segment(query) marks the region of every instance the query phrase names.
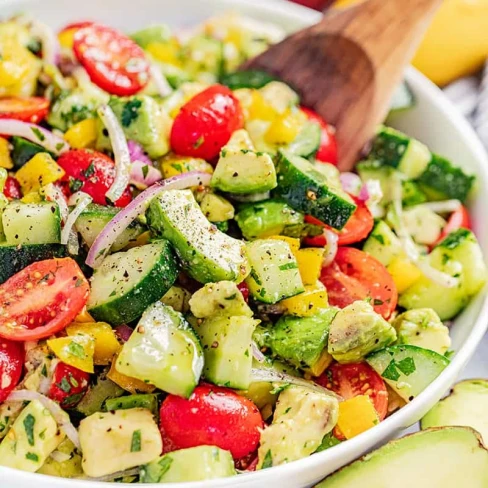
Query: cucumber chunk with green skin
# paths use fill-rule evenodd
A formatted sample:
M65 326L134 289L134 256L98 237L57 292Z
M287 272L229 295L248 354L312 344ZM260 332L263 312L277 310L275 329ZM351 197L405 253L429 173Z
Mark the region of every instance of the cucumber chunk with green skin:
M83 240L89 248L91 247L96 238L107 224L116 216L120 209L113 207L104 206L95 204L90 204L80 215L77 219L75 225L76 230L81 234ZM112 252L118 251L126 247L132 241L136 240L145 230L144 226L135 220L130 224L114 242L111 248Z
M328 178L322 173L315 169L312 163L305 159L294 155L287 151L279 150L277 166L278 180L278 187L274 190L275 194L281 197L294 209L311 215L326 224L338 230L342 229L356 209L356 206L348 195L341 189L330 186Z
M410 402L429 386L442 372L450 363L446 357L430 350L411 345L394 345L371 354L366 359L367 363L382 377L395 392L407 402Z
M301 225L304 223L304 215L295 210L284 201L277 199L271 199L261 202L243 205L238 212L235 219L245 239L252 240L282 234L286 227L290 226Z
M17 201L13 201L3 210L2 219L3 228L7 245L32 244L56 244L60 243L61 235L61 217L58 205L52 202L34 203L24 203Z
M371 233L365 242L362 250L375 258L385 266L388 266L393 260L395 258L404 254L403 248L399 239L390 228L383 220L379 220L375 225Z
M318 369L322 369L320 363L326 361L330 362L332 357L324 358L324 352L327 353L327 347L330 325L339 310L335 308L321 310L317 315L309 317L282 316L272 327L259 327L259 333L255 335L259 346L270 348L273 354L297 368L307 371L314 371ZM322 372L313 375L319 376Z
M287 148L287 150L291 153L308 159L314 156L320 147L321 141L321 127L316 123L310 122L306 122L294 141L291 142Z
M146 214L150 226L156 233L169 240L173 245L185 271L193 278L201 283L217 282L226 280L240 283L249 273L244 243L225 234L220 231L206 219L190 190L168 190L153 199Z
M135 408L144 408L150 410L156 417L158 413L158 394L134 394L127 396L122 396L118 398L113 398L105 400L105 410L110 411L121 410Z
M13 147L11 154L12 161L16 169L20 168L36 154L42 152L46 152L45 148L39 145L25 139L14 135L11 139L11 143Z
M251 270L250 275L246 278L246 283L253 298L259 301L272 304L284 299L298 294L304 292L304 287L300 275L296 259L287 243L279 240L263 239L246 244L246 252L250 262Z
M198 446L190 448L177 450L164 455L141 468L140 482L145 483L164 483L196 481L201 481L234 476L236 473L232 456L229 451L226 451L214 446Z
M481 435L485 444L488 444L488 420L486 414L488 407L488 381L483 379L463 380L455 385L448 396L435 405L421 420L421 426L422 430L434 427L457 426L464 426L473 428Z
M108 322L112 325L118 325L131 322L141 316L148 306L161 298L171 287L175 283L178 273L178 266L172 249L167 241L162 240L146 245L133 248L128 251L116 253L106 257L91 279L91 291L87 306L89 313L98 321Z
M488 486L488 452L483 445L479 436L474 430L463 427L450 427L443 429L431 429L413 434L393 441L337 471L318 484L315 488L349 488L357 486L363 488L384 488L388 487L403 488L457 488L461 486L472 488L483 488Z
M166 392L188 398L198 383L204 364L203 352L199 341L195 333L183 315L164 305L160 302L156 302L145 311L135 330L123 347L117 359L116 366L117 371L128 376L147 382Z
M66 247L60 244L29 244L10 246L11 245L0 244L0 283L3 283L15 274L34 262L48 259L66 257Z
M249 317L237 316L216 316L205 319L202 324L195 327L203 348L205 360L203 373L206 379L217 385L244 390L248 388L251 382L252 356L251 342L254 330L259 321Z
M453 166L452 163L443 157L436 154L432 154L432 159L424 171L417 180L430 199L438 200L451 199L457 199L464 203L467 198L476 178L474 175L468 175L460 168Z
M224 74L220 78L220 83L227 86L232 90L235 90L243 88L247 88L258 89L263 87L272 81L276 81L276 78L265 72L252 70L250 71L240 71Z
M116 398L122 396L125 391L115 383L108 379L109 378L99 377L95 385L91 386L82 399L74 409L87 417L97 412L103 411L105 402L109 399Z

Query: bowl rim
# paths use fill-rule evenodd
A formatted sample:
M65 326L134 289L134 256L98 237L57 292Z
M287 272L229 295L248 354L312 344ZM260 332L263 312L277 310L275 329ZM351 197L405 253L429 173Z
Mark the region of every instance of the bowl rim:
M347 451L361 451L370 450L367 446L376 445L384 440L392 433L405 429L410 423L408 419L414 417L428 397L436 392L440 396L449 388L454 380L445 382L452 372L454 376L462 370L477 348L488 327L488 286L481 293L483 297L479 313L470 333L461 347L456 353L448 367L417 398L371 429L348 441L321 452L293 462L268 469L238 476L232 479L226 478L195 482L167 483L168 488L222 488L231 484L236 487L252 478L258 487L279 479L284 479L297 471L304 472L316 468L320 465L331 463L346 457ZM484 181L488 181L488 156L481 142L468 122L438 87L412 67L408 67L405 79L415 92L422 92L444 117L450 119L460 137L471 147L474 158L478 161L478 171ZM282 0L199 0L203 3L225 6L230 9L244 7L269 14L279 12L282 17L286 17L290 23L303 26L310 25L320 20L322 13ZM80 479L68 479L27 472L10 468L0 467L1 480L8 475L9 479L34 484L48 478L51 488L105 488L109 485L105 482ZM3 0L0 8L27 3L36 0ZM119 483L118 486L134 486L127 483ZM162 486L158 484L148 484L147 486Z

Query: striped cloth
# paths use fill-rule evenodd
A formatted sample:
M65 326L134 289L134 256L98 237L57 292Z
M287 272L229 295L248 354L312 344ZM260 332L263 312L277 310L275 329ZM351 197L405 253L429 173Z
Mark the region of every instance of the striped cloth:
M483 71L478 75L461 79L451 84L443 90L446 95L472 124L485 147L488 151L488 61Z

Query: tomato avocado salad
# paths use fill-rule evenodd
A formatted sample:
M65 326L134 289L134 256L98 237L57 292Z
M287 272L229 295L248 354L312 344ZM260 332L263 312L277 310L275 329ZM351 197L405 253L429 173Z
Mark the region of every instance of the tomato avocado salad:
M71 24L55 34L48 26L24 15L0 23L0 214L0 466L69 478L158 483L212 479L279 466L330 448L363 433L415 398L450 364L449 323L486 282L486 267L465 206L476 178L413 138L386 126L379 127L369 150L354 172L340 173L334 129L316 113L300 105L300 96L288 85L263 72L236 71L239 65L285 35L275 26L228 14L210 19L191 31L176 33L160 24L128 34L90 20ZM407 109L414 101L407 86L401 86L391 110Z

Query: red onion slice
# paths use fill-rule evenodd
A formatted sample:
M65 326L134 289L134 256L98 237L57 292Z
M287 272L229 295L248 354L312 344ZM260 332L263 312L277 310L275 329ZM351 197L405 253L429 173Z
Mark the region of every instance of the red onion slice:
M132 140L128 140L127 143L131 160L132 162L139 161L143 163L148 165L153 166L153 161L148 157L144 151L142 146L138 143Z
M263 363L266 359L265 355L262 353L255 341L252 341L251 345L252 351L253 356L258 362Z
M345 172L340 174L340 180L344 191L351 195L358 196L360 193L362 186L362 182L360 178L357 174L349 172Z
M60 189L51 183L43 187L42 190L47 200L55 202L58 206L60 211L62 222L65 223L69 213L69 209L64 195Z
M128 147L124 132L117 118L111 108L107 105L103 105L98 108L97 112L109 134L115 161L116 174L113 182L105 196L112 202L116 202L122 195L129 184L130 178L130 165L131 161Z
M171 94L173 90L160 68L153 63L150 68L150 73L155 85L159 95L164 98Z
M130 183L140 190L144 190L155 183L163 179L162 173L156 168L141 161L135 161L131 163L130 174Z
M68 216L65 223L61 233L61 244L68 244L70 234L76 221L79 216L86 208L92 201L92 197L84 192L77 192L77 202L75 207Z
M35 124L20 121L13 119L0 119L0 134L11 136L18 136L24 138L41 146L50 152L56 155L59 155L67 151L70 147L66 141L60 137L45 129Z
M68 414L55 402L44 395L34 391L26 390L18 390L12 392L7 399L8 402L15 401L31 401L38 400L51 414L57 423L59 427L71 441L77 449L81 449L78 433L74 425L70 422Z
M208 186L213 175L196 171L179 175L159 182L150 187L137 196L129 205L122 210L108 223L97 237L91 247L86 260L86 264L93 268L98 268L114 242L121 234L140 214L144 213L152 199L161 192L167 190L180 190L201 185Z
M338 248L338 242L339 236L334 232L324 228L323 234L326 240L327 245L325 254L323 260L323 267L330 265L334 260L336 256Z

